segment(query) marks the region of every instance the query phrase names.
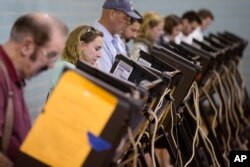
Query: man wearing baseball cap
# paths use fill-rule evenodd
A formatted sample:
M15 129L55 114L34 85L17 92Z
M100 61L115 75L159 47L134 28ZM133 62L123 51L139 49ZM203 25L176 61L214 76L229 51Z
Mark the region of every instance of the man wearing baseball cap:
M118 41L119 41L119 36L117 36L117 34L121 34L126 28L130 23L130 18L139 19L140 17L139 15L134 12L134 9L131 1L129 0L106 0L103 5L103 8L102 13L100 19L95 21L94 26L97 29L102 32L103 32L104 36L104 44L102 50L102 56L97 62L99 70L100 69L106 72L109 72L115 60L115 56L118 54L127 54L122 52L125 50L120 45Z

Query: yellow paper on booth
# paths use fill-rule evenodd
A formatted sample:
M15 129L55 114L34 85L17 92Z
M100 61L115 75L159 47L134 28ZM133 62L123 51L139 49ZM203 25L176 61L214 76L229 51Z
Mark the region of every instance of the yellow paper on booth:
M21 147L21 151L42 162L51 166L69 167L68 166L74 167L77 166L81 166L86 159L91 150L91 148L87 136L87 132L90 132L96 136L99 136L115 109L117 104L117 99L113 95L94 84L88 80L71 71L67 71L61 78L45 107L45 111L41 114Z

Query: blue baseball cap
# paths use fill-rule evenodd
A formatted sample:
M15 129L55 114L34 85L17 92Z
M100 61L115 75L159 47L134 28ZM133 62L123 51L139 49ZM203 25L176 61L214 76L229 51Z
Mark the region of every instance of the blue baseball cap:
M131 17L135 19L141 19L141 17L137 14L134 12L133 4L132 6L132 1L130 0L106 0L103 5L103 8L108 9L112 9L121 11L125 13Z

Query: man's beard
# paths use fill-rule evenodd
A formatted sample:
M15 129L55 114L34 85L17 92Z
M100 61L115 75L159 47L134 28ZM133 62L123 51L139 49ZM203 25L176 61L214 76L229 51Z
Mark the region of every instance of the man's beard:
M48 66L46 65L42 67L38 70L37 74L41 73L48 70Z
M127 43L131 40L128 38L126 38L125 41Z

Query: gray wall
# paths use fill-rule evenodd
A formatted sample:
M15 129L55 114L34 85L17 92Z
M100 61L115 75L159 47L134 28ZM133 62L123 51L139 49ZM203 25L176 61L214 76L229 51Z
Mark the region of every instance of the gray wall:
M215 14L215 22L209 27L208 32L215 32L228 30L241 36L250 41L250 14L249 10L250 6L250 0L176 0L133 0L134 6L137 9L142 13L146 11L157 11L163 16L174 13L180 16L187 10L197 10L201 8L208 8ZM11 26L16 18L21 14L34 11L44 11L55 15L62 19L69 26L70 30L80 24L92 24L94 20L99 17L104 0L27 0L0 0L0 43L4 43L8 38ZM42 107L47 95L49 81L52 73L49 71L27 82L25 93L25 97L27 102L33 119L35 118ZM250 72L248 65L250 65L250 58L249 56L250 50L247 46L244 57L243 69L248 89L250 88L250 78L248 77Z

